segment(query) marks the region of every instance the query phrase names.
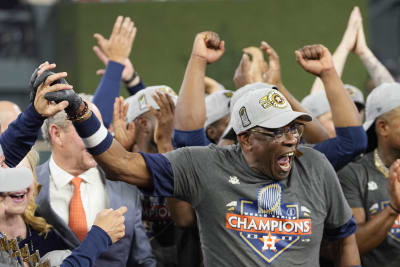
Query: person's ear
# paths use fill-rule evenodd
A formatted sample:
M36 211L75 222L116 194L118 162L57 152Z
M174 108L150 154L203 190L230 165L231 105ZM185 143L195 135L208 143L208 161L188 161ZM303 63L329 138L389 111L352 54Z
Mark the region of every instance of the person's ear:
M377 135L384 137L387 137L389 134L389 130L390 132L389 126L386 120L384 119L378 118L375 123L375 128Z
M207 137L211 140L215 140L216 138L216 134L217 132L214 126L211 125L206 128L206 133Z
M63 142L63 133L62 129L58 125L52 124L51 124L49 128L49 134L50 142L51 144L55 144L61 146Z
M251 151L253 146L250 133L246 132L245 133L239 134L237 137L243 151L246 152Z

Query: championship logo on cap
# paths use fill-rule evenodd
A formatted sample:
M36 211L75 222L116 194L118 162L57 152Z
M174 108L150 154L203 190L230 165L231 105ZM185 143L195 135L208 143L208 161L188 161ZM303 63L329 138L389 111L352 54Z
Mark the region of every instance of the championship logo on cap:
M248 117L247 112L245 107L241 107L239 111L239 116L240 116L243 127L246 127L250 125L251 123Z
M224 95L228 98L232 98L233 94L233 92L225 92Z
M145 94L142 94L138 99L139 105L139 109L142 110L146 109L147 107L147 102Z
M159 88L160 91L164 93L166 93L173 96L177 96L177 95L171 88L167 87L166 87Z
M311 210L299 203L282 203L282 185L277 183L260 186L257 192L257 198L255 201L244 199L235 200L230 202L226 205L227 209L226 218L226 228L235 232L250 249L265 262L270 264L292 247L298 243L301 246L305 246L299 242L310 242L312 234Z
M267 95L266 95L259 100L260 105L265 109L266 109L272 106L276 108L284 109L285 108L288 106L287 101L286 103L285 99L278 91L274 90L270 90Z

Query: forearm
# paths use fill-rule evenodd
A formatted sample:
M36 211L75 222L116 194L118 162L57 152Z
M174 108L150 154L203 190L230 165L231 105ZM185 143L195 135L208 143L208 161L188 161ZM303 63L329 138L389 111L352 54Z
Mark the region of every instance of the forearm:
M36 140L39 133L41 127L45 118L40 115L31 104L24 112L20 114L16 120L10 124L6 131L3 132L0 137L0 143L3 150L6 161L7 166L11 167L15 167L26 155L30 151Z
M196 217L193 209L190 203L174 198L168 198L167 201L168 210L170 211L172 219L173 219L177 226L182 227L191 227L195 225L196 221Z
M172 139L172 135L171 138L169 140L163 141L158 141L157 146L158 153L165 153L173 150Z
M339 254L337 258L338 265L336 266L345 267L360 266L361 264L359 252L357 246L356 238L354 234L353 234L349 236L340 240L339 241Z
M131 96L134 95L141 90L147 87L145 85L139 76L139 80L137 83L135 80L130 83L130 84L126 86Z
M179 94L178 100L176 105L174 127L179 130L195 130L203 127L205 122L206 117L204 81L206 68L206 59L200 57L192 54L187 67Z
M364 254L375 248L381 244L386 237L389 231L393 225L398 215L388 206L368 221L363 223L358 223L358 228L356 234L357 243L360 254Z
M86 267L93 266L100 254L107 250L110 245L111 247L111 239L105 231L99 227L94 225L78 248L75 249L70 256L69 256L62 262L61 267Z
M107 65L105 73L101 80L99 85L95 93L93 98L93 102L98 108L102 116L104 125L108 128L112 122L113 114L113 110L115 98L120 95L120 87L122 78L122 72L124 68L124 65L113 61L109 61Z
M372 79L375 86L376 87L383 83L388 82L395 82L395 81L392 76L386 68L375 56L372 52L372 51L368 49L363 53L359 55L360 58L367 70L369 74Z
M305 125L307 126L306 127L304 133L304 139L305 139L307 143L311 143L312 144L321 142L329 138L327 133L320 123L319 120L313 120ZM290 104L293 110L300 112L304 112L307 113L307 111L300 103L285 87L282 83L278 84L277 85L279 91L283 94Z
M131 153L125 150L117 141L113 139L111 135L99 121L96 116L93 114L86 120L82 122L75 122L73 123L77 132L82 139L88 152L94 156L96 160L110 176L128 183L144 187L151 186L151 179L145 163L140 154L136 153Z
M341 127L358 126L362 125L360 116L354 103L349 95L343 86L343 84L336 71L332 67L332 69L326 71L321 75L321 79L324 84L325 89L332 113L332 117L335 127Z

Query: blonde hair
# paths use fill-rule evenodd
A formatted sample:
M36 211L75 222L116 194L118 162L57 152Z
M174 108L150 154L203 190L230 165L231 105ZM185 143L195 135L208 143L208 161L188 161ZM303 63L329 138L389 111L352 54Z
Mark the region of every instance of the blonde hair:
M52 226L47 223L45 219L41 217L35 216L35 212L37 207L35 200L37 195L40 190L38 183L37 185L37 180L36 167L39 161L39 156L38 152L33 149L26 156L29 163L33 173L34 181L34 189L33 196L24 212L23 217L25 223L29 225L41 235L46 234L51 230Z

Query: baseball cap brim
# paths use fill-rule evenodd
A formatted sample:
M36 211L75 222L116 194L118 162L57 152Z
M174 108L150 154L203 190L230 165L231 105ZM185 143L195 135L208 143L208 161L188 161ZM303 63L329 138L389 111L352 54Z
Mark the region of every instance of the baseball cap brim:
M28 168L22 167L18 168L0 168L0 192L14 192L26 189L27 188L33 183L33 177L32 170L31 172Z
M371 120L369 120L364 122L363 127L365 131L368 131L372 124L374 123L375 119Z
M297 112L289 110L288 111L280 113L275 116L260 123L257 123L257 126L263 127L265 128L274 129L283 127L287 125L293 121L298 119L303 121L308 122L312 120L312 117L306 113L301 112Z

